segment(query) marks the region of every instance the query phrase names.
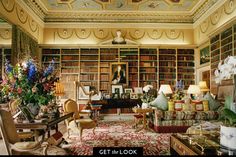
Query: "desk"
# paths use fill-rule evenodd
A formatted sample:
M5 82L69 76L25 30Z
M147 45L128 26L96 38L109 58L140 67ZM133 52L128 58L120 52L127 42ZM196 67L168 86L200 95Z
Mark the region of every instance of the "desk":
M16 128L19 129L41 129L47 131L48 131L48 137L50 137L50 131L53 126L56 126L56 131L58 131L58 123L60 123L62 121L66 120L66 119L71 117L73 116L73 112L66 114L57 118L50 120L48 120L40 122L28 123L30 122L24 123L15 123Z
M135 107L132 109L135 113L139 113L143 115L143 127L135 131L137 132L142 130L143 129L147 129L147 124L146 113L153 112L153 109L152 108L148 108L144 109Z

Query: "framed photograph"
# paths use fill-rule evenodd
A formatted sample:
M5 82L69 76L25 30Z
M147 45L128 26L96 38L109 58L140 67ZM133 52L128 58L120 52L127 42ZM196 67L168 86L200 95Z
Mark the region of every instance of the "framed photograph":
M79 99L89 99L89 95L86 95L83 91L81 87L79 87L78 98ZM88 92L90 91L90 86L84 86L85 91Z
M200 65L203 64L211 62L210 61L210 51L209 46L207 46L201 49L200 50Z
M110 78L111 76L110 80L110 83L113 84L123 84L128 85L128 64L125 62L118 62L114 63L111 63L110 66L110 75L111 73Z
M124 91L124 93L130 93L128 94L133 93L133 89L131 88L125 88Z
M233 96L234 92L234 85L221 85L219 86L218 87L217 100L225 100L226 96L232 96L233 98L234 94Z
M117 84L112 84L111 88L112 86L112 94L117 94L121 95L123 92L123 85Z
M143 91L142 87L134 87L134 93L139 94L143 94Z
M135 93L131 93L130 95L130 99L138 99L138 95Z

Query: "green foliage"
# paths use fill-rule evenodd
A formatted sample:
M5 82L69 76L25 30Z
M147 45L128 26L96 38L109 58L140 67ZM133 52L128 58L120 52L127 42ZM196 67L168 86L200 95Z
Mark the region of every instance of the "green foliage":
M225 98L225 102L224 107L220 113L220 115L219 119L220 119L229 120L227 121L231 124L229 125L235 125L236 123L236 114L235 112L231 110L231 105L233 105L233 100L232 96L228 96Z

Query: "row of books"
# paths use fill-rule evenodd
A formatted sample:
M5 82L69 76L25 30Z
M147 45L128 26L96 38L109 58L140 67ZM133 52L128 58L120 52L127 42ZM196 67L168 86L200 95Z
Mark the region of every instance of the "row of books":
M79 56L65 55L62 56L62 61L65 60L65 61L72 60L78 60L79 62Z
M174 74L161 74L160 72L159 77L161 79L175 79L176 77L176 75Z
M194 69L191 69L187 68L189 69L182 68L178 68L177 72L178 70L178 73L183 73L181 72L186 73L194 73Z
M157 72L157 69L155 68L147 68L145 69L140 69L140 72L145 72L149 73L153 72Z
M92 60L97 61L98 59L98 55L91 55L89 56L81 56L80 60L83 61L88 60Z
M43 62L49 62L53 60L57 62L61 61L60 60L60 56L43 56L42 59Z
M182 79L180 80L185 79L194 79L194 75L190 75L178 74L178 79Z
M62 49L61 52L63 54L79 54L79 49Z
M68 68L64 69L61 69L61 73L79 73L79 69L77 68L73 68L69 69Z
M43 49L42 52L42 54L60 54L60 49Z
M105 56L100 56L100 60L109 60L113 61L118 57L115 55L107 55Z
M157 54L157 50L155 49L140 49L140 54L143 55L147 54L152 55L150 54L156 55Z
M178 55L194 55L194 49L178 49L177 52Z
M159 66L164 66L173 67L174 66L175 67L176 66L176 62L174 61L167 61L169 62L166 61L164 62L159 62Z
M79 69L79 62L63 62L61 63L62 67L65 66L65 67L68 66L76 66L74 67L78 66Z
M94 81L98 80L98 75L96 74L85 75L81 74L80 76L80 80L83 81Z
M88 72L92 72L97 73L98 72L98 68L97 67L91 68L93 67L83 67L85 68L81 68L81 72L83 73Z
M98 54L98 49L81 49L81 54Z
M178 62L180 60L188 61L187 60L193 61L194 60L194 56L178 56L177 58Z
M178 61L177 66L188 66L193 67L194 66L194 62L179 62Z
M140 56L140 60L142 61L143 60L157 60L157 56Z
M109 81L109 75L100 75L100 80L103 81Z
M157 61L148 62L144 62L140 61L140 66L143 67L141 66L148 67L156 67L157 65Z
M161 55L160 57L159 55L159 60L176 60L176 56L169 56Z
M156 74L144 74L140 76L140 79L143 80L156 80L157 78Z

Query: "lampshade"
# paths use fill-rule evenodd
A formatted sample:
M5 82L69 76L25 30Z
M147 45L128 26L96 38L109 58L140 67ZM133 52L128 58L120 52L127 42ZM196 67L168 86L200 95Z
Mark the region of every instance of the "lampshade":
M55 82L55 95L58 96L63 96L64 94L64 85L60 82Z
M201 92L200 87L197 85L190 85L187 91L188 94L200 94Z
M165 94L172 94L173 93L171 88L170 85L166 84L162 84L164 85L161 85L159 90L158 93L160 94L162 92Z
M209 88L207 86L206 81L200 81L199 83L200 91L204 92L209 91Z

